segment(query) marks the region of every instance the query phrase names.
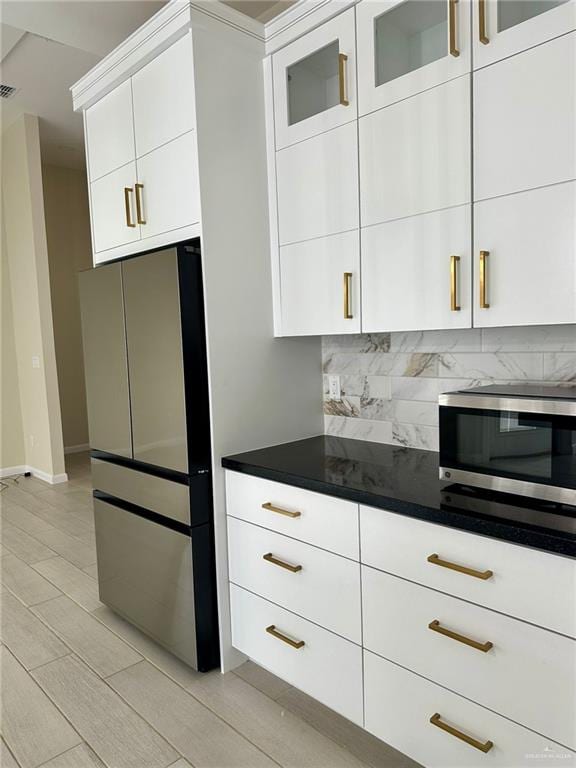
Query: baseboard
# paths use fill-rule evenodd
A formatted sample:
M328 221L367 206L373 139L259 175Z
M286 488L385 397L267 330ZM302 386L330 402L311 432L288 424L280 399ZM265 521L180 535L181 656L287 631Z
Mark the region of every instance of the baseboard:
M48 473L30 466L23 465L14 467L0 468L0 479L9 477L22 475L29 472L33 476L49 484L56 484L63 483L68 481L68 477L66 473L52 475Z
M90 443L85 443L87 444L82 444L64 447L64 451L65 455L86 452L90 450Z

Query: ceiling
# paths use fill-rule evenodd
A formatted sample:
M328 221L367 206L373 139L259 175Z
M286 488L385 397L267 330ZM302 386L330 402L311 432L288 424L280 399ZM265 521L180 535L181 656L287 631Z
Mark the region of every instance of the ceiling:
M73 112L69 87L165 4L164 0L37 0L2 0L0 32L0 83L15 87L18 91L10 98L1 102L0 120L3 129L25 112L37 115L40 119L40 136L43 161L72 168L84 168L84 152L82 116ZM225 0L228 5L254 18L266 22L291 5L294 0Z

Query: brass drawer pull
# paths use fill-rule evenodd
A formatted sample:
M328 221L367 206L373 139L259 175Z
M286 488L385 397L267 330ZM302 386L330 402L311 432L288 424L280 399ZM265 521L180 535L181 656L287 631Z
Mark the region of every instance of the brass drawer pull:
M143 217L143 209L141 196L141 192L144 188L144 185L140 183L136 183L135 186L136 206L136 210L137 220L138 224L146 224L146 221Z
M270 502L265 502L267 503L262 504L262 508L268 511L270 511L292 518L297 518L301 516L301 511L292 511L284 509L274 505Z
M266 628L266 632L270 634L276 638L284 642L294 648L297 649L304 647L305 643L303 640L296 641L288 637L276 629L275 625L271 625Z
M351 272L344 272L344 319L353 319L353 316L351 308L351 286L352 276L353 276Z
M460 311L461 307L458 302L458 265L460 261L460 257L453 254L450 258L450 284L451 306L451 311Z
M441 559L438 554L432 554L427 557L427 562L465 574L479 579L486 580L492 577L493 573L490 569L482 572L474 569L463 566Z
M493 746L493 742L487 741L483 743L443 722L442 722L440 713L435 713L430 719L431 724L452 735L479 750L485 753L489 752Z
M457 24L456 13L456 6L459 0L449 0L449 44L450 54L454 57L459 57L460 52L457 46L457 41L456 28Z
M487 300L487 262L489 254L489 251L480 250L480 271L479 275L480 289L480 308L485 309L491 308Z
M343 106L349 106L349 101L347 97L346 80L346 63L348 59L347 55L340 52L338 61L339 65L339 104Z
M489 641L481 643L441 626L439 620L433 620L428 626L429 629L480 651L485 653L493 648L493 643Z
M293 573L296 573L302 570L302 565L293 565L281 560L277 558L271 553L268 553L262 556L264 560L287 570Z
M478 0L479 20L479 39L480 43L486 45L490 42L486 32L486 4L485 0Z
M134 189L125 186L124 190L125 210L126 222L126 226L133 228L136 227L136 224L132 222L131 215L130 196Z

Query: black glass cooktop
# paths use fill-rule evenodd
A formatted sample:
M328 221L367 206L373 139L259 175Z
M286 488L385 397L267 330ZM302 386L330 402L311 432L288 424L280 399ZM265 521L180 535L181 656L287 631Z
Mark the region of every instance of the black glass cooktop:
M452 484L439 480L439 455L433 452L329 436L319 436L223 458L222 464L225 468L327 494L423 520L576 558L576 508Z

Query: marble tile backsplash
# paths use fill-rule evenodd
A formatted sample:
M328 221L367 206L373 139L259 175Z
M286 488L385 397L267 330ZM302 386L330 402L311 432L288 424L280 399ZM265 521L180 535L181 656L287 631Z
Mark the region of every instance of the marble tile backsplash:
M322 343L325 434L434 450L438 450L438 395L443 392L493 383L529 383L576 384L576 325L394 333L323 337ZM342 394L341 400L329 400L329 374L339 374Z

